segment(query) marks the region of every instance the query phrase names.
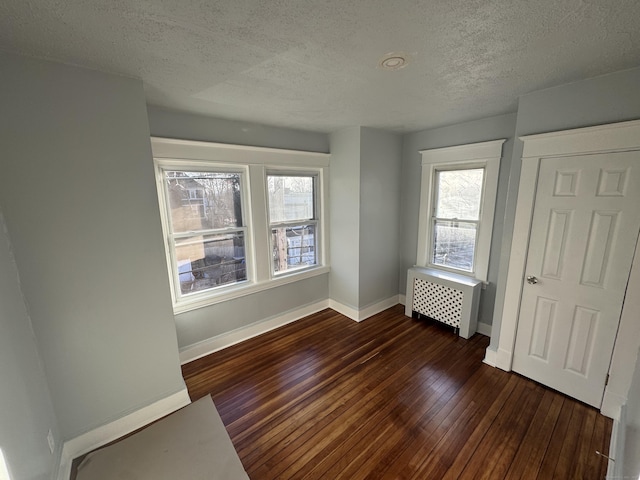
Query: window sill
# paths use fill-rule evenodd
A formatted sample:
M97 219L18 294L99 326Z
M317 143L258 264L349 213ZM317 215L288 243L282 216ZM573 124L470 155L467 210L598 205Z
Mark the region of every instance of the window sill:
M173 305L174 316L180 314L212 305L225 302L231 300L288 284L325 274L330 271L330 267L326 266L320 266L314 268L298 272L280 276L264 281L257 283L244 283L240 285L225 288L223 292L212 293L208 292L184 299Z
M475 277L471 274L460 273L460 272L442 268L434 265L429 265L426 267L419 267L434 277L472 286L476 285L478 283L484 283L482 280Z
M485 290L490 283L489 281L478 277L472 273L465 273L461 271L440 266L440 265L429 264L426 266L418 265L414 265L414 268L420 268L428 271L430 275L435 277L459 282L464 284L473 285L478 282L482 283L482 289Z

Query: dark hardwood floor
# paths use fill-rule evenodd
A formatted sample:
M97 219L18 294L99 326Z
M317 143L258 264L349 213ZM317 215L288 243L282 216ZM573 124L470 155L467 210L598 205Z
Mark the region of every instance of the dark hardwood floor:
M193 401L210 393L251 480L284 479L604 479L608 462L595 451L607 454L612 423L594 409L522 377L482 364L489 338L477 335L466 341L442 326L405 317L401 306L396 306L359 324L329 309L183 366L183 374Z

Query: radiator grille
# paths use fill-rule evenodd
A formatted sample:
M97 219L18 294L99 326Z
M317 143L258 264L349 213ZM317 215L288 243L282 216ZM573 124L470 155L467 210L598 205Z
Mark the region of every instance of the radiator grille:
M413 300L412 310L414 311L441 322L460 329L464 294L462 291L458 290L439 284L430 282L416 277L414 281Z

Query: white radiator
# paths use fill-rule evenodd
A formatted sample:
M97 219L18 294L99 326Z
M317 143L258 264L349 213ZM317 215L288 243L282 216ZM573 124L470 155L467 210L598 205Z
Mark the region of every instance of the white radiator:
M405 315L410 316L415 312L451 326L455 328L463 338L469 338L476 332L479 300L482 282L478 280L458 274L420 267L414 267L408 270L406 296Z

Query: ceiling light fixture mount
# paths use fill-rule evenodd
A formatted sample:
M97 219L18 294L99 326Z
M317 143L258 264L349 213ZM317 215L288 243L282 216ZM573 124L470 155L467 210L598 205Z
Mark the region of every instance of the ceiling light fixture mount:
M386 54L382 57L378 63L379 67L385 70L398 70L403 68L408 65L409 61L409 57L406 53L398 52L394 52Z

